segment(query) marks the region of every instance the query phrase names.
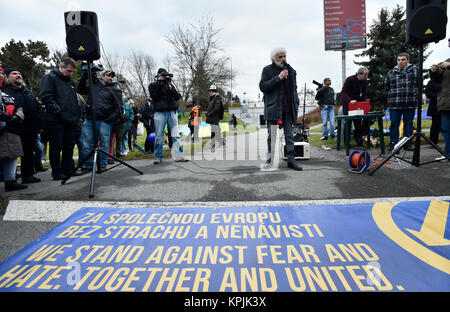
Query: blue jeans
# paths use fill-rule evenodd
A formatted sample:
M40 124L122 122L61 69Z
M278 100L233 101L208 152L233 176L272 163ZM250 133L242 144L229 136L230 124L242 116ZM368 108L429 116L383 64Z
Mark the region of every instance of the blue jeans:
M450 111L442 111L441 114L442 124L441 122L442 133L444 138L445 144L445 151L449 157L450 155Z
M123 136L121 148L122 155L123 154L126 152L127 148L128 139L129 133L127 132L125 132Z
M163 140L165 125L167 124L169 129L171 130L172 141L173 143L173 149L175 152L175 158L178 159L183 157L183 153L180 142L180 138L178 126L178 117L176 111L172 111L168 112L155 112L154 117L155 132L156 136L154 149L155 151L155 158L163 159Z
M328 137L328 133L333 137L335 136L335 117L334 106L331 106L327 108L321 108L321 118L323 123L322 125L323 131L323 135L324 137ZM329 121L330 127L330 131L328 132L328 130L327 125Z
M390 109L390 119L391 123L390 128L390 141L391 147L398 143L399 139L399 128L401 119L403 114L403 137L410 137L413 133L413 121L415 113L415 109L407 109L403 110L395 109ZM412 144L411 140L409 144Z
M4 159L0 159L0 167L2 167L3 173L3 178L5 182L8 181L15 181L16 179L16 174L17 158L12 159L2 158Z
M98 142L94 142L93 127L92 121L87 119L83 125L81 139L83 148L79 156L80 161L86 158L94 149ZM110 136L112 125L103 121L96 121L96 128L98 137L100 144L101 149L107 152L109 151ZM100 167L106 167L108 160L108 156L100 152L98 155L100 163ZM87 160L84 162L83 167L88 168L93 168L93 155Z

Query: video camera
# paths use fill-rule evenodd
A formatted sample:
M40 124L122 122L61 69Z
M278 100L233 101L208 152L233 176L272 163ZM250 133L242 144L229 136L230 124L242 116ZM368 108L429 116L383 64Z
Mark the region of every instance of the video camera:
M172 82L173 74L170 73L166 71L161 72L158 76L162 76L164 77L166 82L169 83L171 83Z
M92 72L100 72L104 70L103 65L101 64L97 64L99 65L92 64L91 69ZM88 68L88 63L84 61L81 65L81 70L85 72L87 72Z
M316 89L321 89L324 85L323 84L318 82L314 80L311 82L319 87Z

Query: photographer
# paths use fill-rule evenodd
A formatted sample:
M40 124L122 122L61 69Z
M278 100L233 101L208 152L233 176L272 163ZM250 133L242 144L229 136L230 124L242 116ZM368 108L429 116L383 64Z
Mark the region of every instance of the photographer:
M81 110L75 90L75 85L71 79L75 69L75 61L70 58L63 58L58 68L55 68L42 78L40 96L46 109L46 117L50 150L49 155L52 174L54 180L62 180L74 172L73 152L76 141L77 128L81 115Z
M149 85L149 91L155 111L154 118L154 122L156 135L155 146L155 159L154 164L160 164L163 157L163 140L164 130L166 123L171 131L175 153L175 162L184 162L183 152L180 143L180 137L178 127L177 109L178 109L177 101L181 99L181 96L172 83L172 79L173 75L167 72L164 68L159 68L156 78L156 81Z
M86 117L82 130L83 155L89 155L99 142L94 142L93 125L93 104L95 107L95 117L97 133L101 149L105 151L109 150L110 135L113 123L119 118L121 118L121 112L123 112L122 93L113 82L114 74L112 71L104 71L99 80L93 72L93 87L94 103L91 97L88 98ZM77 92L84 95L89 94L89 89L86 84L87 80L87 72L84 71L77 85ZM100 164L99 169L100 172L105 172L108 160L108 156L100 152L99 157ZM93 155L84 163L83 171L92 169L93 163ZM98 67L94 67L93 71L98 71L103 68Z
M319 140L328 140L328 132L333 140L335 136L335 119L334 121L335 113L335 94L334 89L330 87L331 83L331 78L325 78L323 85L319 86L315 99L318 100L318 104L321 110L321 117L323 124L322 129L323 127L323 137ZM327 127L328 121L330 124L330 132Z

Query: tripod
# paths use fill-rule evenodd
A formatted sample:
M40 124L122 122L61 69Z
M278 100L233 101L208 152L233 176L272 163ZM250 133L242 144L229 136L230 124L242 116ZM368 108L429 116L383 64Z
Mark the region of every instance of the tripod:
M94 197L95 179L96 173L100 173L99 158L99 153L102 153L106 155L119 162L119 165L122 164L135 171L142 175L144 173L130 165L113 155L112 155L98 146L99 138L98 138L96 122L95 106L95 102L93 89L92 68L92 62L88 60L87 65L87 71L89 86L89 96L92 113L93 140L95 147L85 158L80 161L74 171L65 179L61 181L61 184L65 184L81 166L93 155L93 165L91 174L90 191L89 196L90 198ZM107 171L119 166L117 165L107 170Z
M421 137L435 149L444 156L450 161L450 157L438 146L428 138L426 136L422 131L421 125L422 119L422 110L423 76L423 43L419 43L419 75L418 87L419 91L418 98L417 123L417 128L415 133L409 137L400 141L394 148L391 154L373 169L369 171L369 175L373 175L376 171L394 156L400 149L411 141L415 139L415 145L414 150L413 157L412 161L396 156L400 159L413 165L417 167L431 163L437 162L441 160L437 160L429 161L424 163L420 163L420 153Z

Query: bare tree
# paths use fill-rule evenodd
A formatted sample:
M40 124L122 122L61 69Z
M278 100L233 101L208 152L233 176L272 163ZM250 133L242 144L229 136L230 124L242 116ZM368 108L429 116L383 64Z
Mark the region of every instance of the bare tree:
M175 50L175 65L173 69L176 75L176 79L182 96L182 101L185 103L191 98L204 107L208 102L208 89L211 84L219 86L227 85L232 74L228 66L227 57L223 56L223 50L220 46L218 36L221 30L214 26L212 17L204 17L195 23L172 25L169 35L165 37Z
M138 93L145 95L146 99L149 96L148 91L148 85L152 82L156 65L154 60L152 56L145 54L142 52L132 51L128 59L129 67L129 71L131 75L136 80L140 87L140 91L142 91Z

